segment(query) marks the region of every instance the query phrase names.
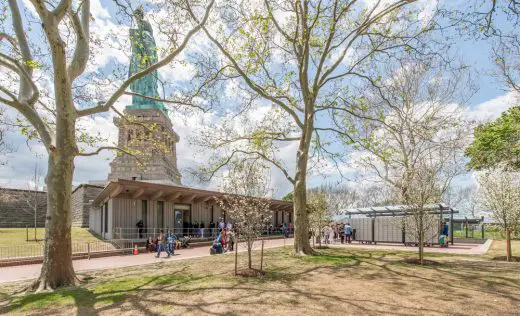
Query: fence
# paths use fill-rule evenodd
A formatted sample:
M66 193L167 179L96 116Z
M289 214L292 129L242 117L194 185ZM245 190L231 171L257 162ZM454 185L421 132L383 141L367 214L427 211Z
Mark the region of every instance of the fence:
M149 237L155 240L160 232L161 230L165 233L172 232L178 237L188 237L199 240L212 240L217 236L219 229L217 228L136 228L138 227L131 228L115 227L113 230L113 235L114 239L121 240L131 239L134 240L145 240ZM284 235L284 230L281 228L267 228L262 232L262 236L279 236ZM294 229L287 229L287 234L292 235Z
M89 242L72 242L71 246L73 259L83 259L94 257L131 252L134 247L135 243L133 240L113 240L105 242L103 241ZM29 264L38 263L42 262L44 253L44 245L42 244L25 245L21 244L20 245L4 246L0 247L0 267L7 266Z

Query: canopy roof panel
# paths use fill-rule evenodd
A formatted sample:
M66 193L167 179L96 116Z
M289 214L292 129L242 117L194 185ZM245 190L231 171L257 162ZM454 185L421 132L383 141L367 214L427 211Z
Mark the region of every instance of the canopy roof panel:
M391 216L404 216L412 214L417 207L418 206L404 205L389 205L387 206L382 206L359 208L353 208L340 210L340 214L333 217L333 221L340 221L348 219L353 215L363 215L368 217ZM423 206L426 213L434 215L450 214L454 214L459 213L447 205L443 203L439 203L437 204L428 204Z

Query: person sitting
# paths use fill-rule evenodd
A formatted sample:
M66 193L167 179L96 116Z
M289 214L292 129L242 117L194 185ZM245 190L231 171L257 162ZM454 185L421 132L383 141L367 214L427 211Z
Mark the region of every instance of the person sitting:
M153 241L151 236L149 236L146 242L146 249L150 252L155 252L156 250L156 245Z
M222 254L223 252L222 242L222 238L220 234L218 234L211 248L210 249L210 254Z

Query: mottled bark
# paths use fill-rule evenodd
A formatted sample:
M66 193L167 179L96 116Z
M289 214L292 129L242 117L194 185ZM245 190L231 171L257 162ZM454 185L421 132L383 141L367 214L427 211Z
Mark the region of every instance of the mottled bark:
M309 222L307 206L307 199L306 180L307 174L308 156L310 145L310 140L314 126L313 125L313 120L312 115L306 120L306 127L301 138L297 154L297 161L295 178L293 199L294 211L294 219L295 223L294 228L294 250L297 255L309 255L314 253L309 240Z

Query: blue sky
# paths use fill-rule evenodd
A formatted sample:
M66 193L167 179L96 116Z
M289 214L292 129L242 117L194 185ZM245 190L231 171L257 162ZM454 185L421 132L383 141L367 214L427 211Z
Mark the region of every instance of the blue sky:
M469 112L479 119L483 120L496 117L513 103L512 94L507 91L503 85L490 75L494 68L491 59L490 41L467 39L461 38L455 45L455 50L471 68L479 89L469 102ZM45 174L46 166L46 153L38 143L26 141L17 131L13 130L7 134L7 141L14 145L16 150L12 153L7 155L8 164L0 168L0 186L25 188L34 170L35 163ZM200 154L191 147L187 140L196 130L197 126L212 118L210 114L202 114L189 117L172 116L175 131L180 135L180 142L177 147L178 153L178 164L182 173L186 168L195 167L202 162L205 156ZM96 157L76 158L75 165L74 184L86 183L90 180L105 180L109 170L108 164L114 154L104 153ZM102 32L109 28L121 28L123 36L127 30L119 27L116 17L116 8L112 1L104 0L92 0L92 8L96 26L92 30ZM127 57L106 47L92 61L91 67L106 70L111 70L117 62L124 64ZM86 123L89 130L100 132L113 140L117 135L117 131L112 122L113 114L104 114ZM177 84L181 85L190 78L190 67L177 65L171 68L163 70L161 76L175 79ZM280 173L273 169L272 178L276 196L280 197L291 190L290 184ZM294 165L295 154L293 146L282 149L281 157L286 160L289 167ZM325 181L334 181L338 179L333 175L325 179L319 175L312 175L309 182L309 186L315 186ZM184 184L202 187L216 188L217 183L198 183L188 178L185 171ZM472 183L472 177L469 173L459 181L460 185L467 185ZM449 4L458 7L466 6L466 1L450 1ZM128 97L121 99L118 106L121 108L130 103ZM19 2L28 3L29 1L24 0ZM13 115L12 111L7 112Z

